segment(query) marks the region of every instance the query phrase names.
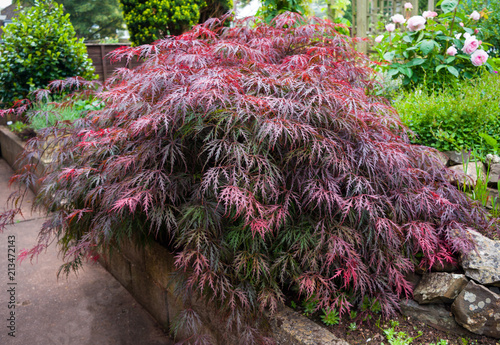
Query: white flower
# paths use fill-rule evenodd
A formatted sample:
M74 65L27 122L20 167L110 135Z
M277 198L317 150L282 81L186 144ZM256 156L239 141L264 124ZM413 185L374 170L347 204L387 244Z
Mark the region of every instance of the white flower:
M406 20L405 20L404 16L400 14L397 14L393 16L392 15L391 19L394 23L398 23L401 24L405 23Z
M480 13L476 12L478 11L474 11L470 14L469 18L473 19L473 20L477 21L479 20L481 16Z
M419 31L425 28L426 19L424 17L420 16L414 16L409 19L408 18L407 26L410 32L411 31Z
M404 8L407 10L409 10L413 9L413 5L410 3L408 2L404 4Z
M392 32L395 31L395 24L391 23L389 25L388 23L385 27L388 32Z
M474 66L480 66L487 62L487 58L488 60L488 55L484 50L480 49L478 50L476 50L471 56L471 61Z
M447 55L454 56L456 55L458 51L457 51L456 47L452 46L448 48L446 52Z
M462 51L467 54L471 54L477 50L480 44L480 43L476 38L475 36L469 36L465 41L463 46Z
M471 34L470 34L466 32L466 33L463 34L463 36L466 40L467 39L471 37Z
M7 124L9 126L13 124L13 122L11 121L7 121L6 125Z
M422 15L423 17L427 19L428 18L432 18L437 16L438 15L437 12L431 11L424 11Z
M382 41L384 37L383 35L380 35L375 38L375 42L378 43L382 42Z
M457 39L460 39L462 35L462 33L459 33L455 35L456 40Z

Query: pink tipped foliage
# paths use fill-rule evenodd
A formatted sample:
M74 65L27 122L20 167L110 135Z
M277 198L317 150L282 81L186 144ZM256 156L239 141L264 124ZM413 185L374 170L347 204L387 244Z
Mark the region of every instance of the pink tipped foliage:
M175 253L175 265L187 278L187 287L209 297L229 310L257 311L267 307L274 311L284 300L284 292L295 287L306 299L314 295L319 301L318 308L330 306L345 310L368 296L378 299L386 316L394 312L399 298L411 295L411 287L403 276L418 263L429 269L436 261L451 260L474 245L466 238L465 227L490 228L486 214L445 179L447 174L429 148L411 145L395 110L383 99L369 95L372 75L365 58L353 50L350 38L337 34L335 24L317 19L307 22L297 14L288 13L278 16L270 26L263 23L243 23L231 29L214 19L180 36L161 40L152 45L117 50L113 59L144 57L144 64L134 70L120 69L101 96L108 106L70 128L49 129L28 144L27 159L48 149L55 162L44 178L38 201L53 212L40 231L40 245L47 245L55 235L61 239L70 265L110 242L137 232L149 232L166 239ZM19 179L34 184L32 176L25 172ZM31 254L41 252L38 245Z

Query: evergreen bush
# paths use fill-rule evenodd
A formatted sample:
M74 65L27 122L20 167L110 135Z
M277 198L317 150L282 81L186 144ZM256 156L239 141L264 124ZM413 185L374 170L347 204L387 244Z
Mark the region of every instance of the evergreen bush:
M81 76L87 79L92 79L94 70L92 62L87 56L86 48L82 40L78 40L75 36L75 32L69 20L69 15L64 15L62 5L56 4L49 0L36 1L34 6L22 10L13 18L13 22L5 27L2 38L4 42L0 46L0 97L3 103L8 105L17 100L25 98L31 90L46 87L50 81L76 76Z

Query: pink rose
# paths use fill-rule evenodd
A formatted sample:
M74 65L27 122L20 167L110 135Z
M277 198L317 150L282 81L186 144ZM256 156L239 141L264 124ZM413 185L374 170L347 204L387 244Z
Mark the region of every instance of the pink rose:
M446 52L447 55L454 56L457 54L457 49L453 46L452 46L448 48Z
M469 18L474 20L477 21L479 20L481 16L477 11L473 11L470 15Z
M430 11L424 11L422 15L423 17L427 19L428 18L432 18L437 16L438 14L436 12Z
M462 49L463 52L467 54L471 54L476 51L479 46L480 45L478 40L474 37L476 36L470 36L465 40L464 45Z
M475 34L478 34L479 33L479 29L477 27L474 31Z
M488 55L484 50L480 49L481 50L476 50L471 56L471 61L474 66L480 66L487 62L488 56Z
M395 24L389 23L391 24L387 24L385 27L388 32L392 32L395 31Z
M467 32L463 34L463 37L466 39L470 37L472 37L470 36L472 35Z
M407 10L409 10L413 9L413 5L410 3L408 2L404 4L404 8Z
M464 23L462 22L461 22L458 24L462 27L464 27Z
M417 31L421 30L425 28L426 19L424 17L420 16L414 16L410 18L409 18L407 22L407 26L409 30L410 31Z
M399 14L397 14L393 16L392 15L391 19L394 23L398 23L401 24L405 23L406 20L403 15Z
M376 43L379 43L383 40L384 36L382 35L380 35L376 37L375 40Z

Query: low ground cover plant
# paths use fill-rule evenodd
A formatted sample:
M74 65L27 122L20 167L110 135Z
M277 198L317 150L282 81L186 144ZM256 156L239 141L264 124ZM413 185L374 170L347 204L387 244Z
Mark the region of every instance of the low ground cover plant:
M496 74L488 74L479 79L462 82L455 87L444 90L428 90L422 87L415 90L403 92L393 104L400 115L402 120L415 134L411 139L413 143L434 147L440 151L471 150L484 159L486 154L495 153L493 148L480 133L484 133L500 142L500 95L497 91L500 87L500 77Z
M61 105L58 103L49 102L45 103L37 103L27 112L26 116L29 127L36 131L56 125L69 125L74 121L82 118L88 115L91 112L101 109L105 105L101 100L90 98L92 99L82 99L69 102L65 105Z
M486 231L498 231L483 209L446 181L447 174L430 148L410 144L407 130L386 99L370 95L373 73L365 56L357 54L349 37L337 33L335 24L318 19L307 20L295 13L284 13L270 23L240 22L234 28L224 27L222 20L213 19L182 35L135 48L124 48L114 53L114 59L144 57L144 64L133 70L121 69L110 82L110 88L98 96L106 102L105 108L75 122L73 127L46 128L26 146L25 159L49 149L53 159L35 202L53 211L40 231L39 245L23 253L23 257L37 256L56 237L67 262L62 270L78 269L82 261L112 243L142 234L160 237L174 254L183 293L201 295L227 316L228 328L240 335L242 344L271 342L259 332L264 308L274 312L291 290L307 300L314 298L316 310L334 310L340 314L363 307L364 301L387 317L396 311L400 297L411 296L411 288L404 275L418 265L427 269L440 260L454 261L459 254L474 248L465 227ZM14 178L30 186L36 180L29 164ZM189 307L180 317L195 334L196 312ZM0 226L6 226L20 210L15 208L1 215ZM208 341L207 335L191 335L190 341Z

